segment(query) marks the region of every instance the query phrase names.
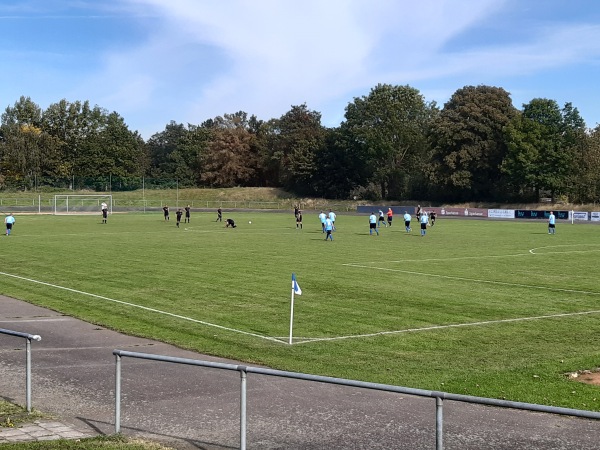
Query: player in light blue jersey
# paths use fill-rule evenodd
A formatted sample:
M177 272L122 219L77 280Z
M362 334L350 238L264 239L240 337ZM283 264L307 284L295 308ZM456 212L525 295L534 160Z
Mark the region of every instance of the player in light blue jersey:
M403 217L405 226L405 229L407 233L411 231L411 226L410 228L411 220L411 215L407 212L409 211L405 211L405 213Z
M335 228L336 214L330 209L328 216L328 218L332 221L333 227L333 231L335 231L336 227Z
M327 217L325 213L322 210L319 215L320 216L318 216L322 226L322 231L324 234L325 230L325 222Z
M371 236L373 231L375 231L378 236L379 234L377 224L377 218L373 211L369 217L369 223L370 228L369 230Z
M427 227L429 223L429 219L427 213L423 211L421 214L420 218L421 230L421 235L422 237L426 235L426 233Z
M382 222L386 228L388 226L386 220L384 213L382 210L379 210L378 224L377 222L378 227L382 226L381 225Z
M555 227L556 219L554 214L553 211L550 211L550 213L548 217L548 234L555 234Z
M11 233L13 226L16 221L16 220L12 214L13 213L9 213L5 218L6 234L6 236L9 236Z
M333 222L328 216L325 221L325 226L326 236L325 240L327 241L329 238L332 242L333 240L333 236L332 232L334 228Z

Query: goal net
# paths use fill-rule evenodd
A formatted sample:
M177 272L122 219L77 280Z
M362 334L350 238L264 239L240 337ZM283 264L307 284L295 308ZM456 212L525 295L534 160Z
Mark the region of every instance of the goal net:
M54 195L54 215L65 214L101 214L101 209L102 203L106 203L108 209L108 213L112 215L113 203L112 195Z

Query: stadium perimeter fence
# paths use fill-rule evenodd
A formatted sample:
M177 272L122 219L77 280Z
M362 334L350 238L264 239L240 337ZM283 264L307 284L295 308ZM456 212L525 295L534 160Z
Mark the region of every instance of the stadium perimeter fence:
M245 209L250 210L283 211L292 211L295 203L291 200L271 201L237 200L189 200L184 198L168 200L162 199L121 199L113 195L112 202L112 212L149 212L161 210L165 206L172 208L182 208L188 205L195 210L215 210L219 208L233 210ZM16 213L31 213L50 214L55 212L55 196L44 198L40 196L34 197L0 197L0 211ZM98 194L95 200L80 198L74 194L68 203L72 207L78 206L77 213L100 213L101 199L102 195ZM325 200L320 200L312 204L300 203L300 209L315 211L321 209L347 212L356 210L355 205L329 203Z
M240 430L240 449L245 450L247 441L247 389L248 375L253 374L278 377L350 387L395 393L435 399L435 432L436 450L443 450L443 406L444 400L505 408L562 415L596 420L600 420L600 412L591 411L519 402L463 395L450 393L360 381L264 368L241 365L159 355L114 349L115 359L115 432L119 434L121 426L121 397L122 359L127 358L149 360L166 363L188 365L213 369L240 372L240 414L239 418ZM41 336L22 332L0 329L0 334L26 339L26 391L27 411L31 413L31 340L41 341Z
M424 397L435 400L435 432L436 450L443 450L443 406L444 400L529 411L555 414L590 419L600 420L600 412L573 409L512 401L471 396L382 384L322 376L257 367L166 356L120 350L115 349L113 353L116 358L115 391L115 432L120 433L121 409L121 387L122 359L126 357L130 358L186 365L239 372L240 376L240 449L245 450L247 442L247 392L248 374L254 374L331 384L342 386L366 389Z

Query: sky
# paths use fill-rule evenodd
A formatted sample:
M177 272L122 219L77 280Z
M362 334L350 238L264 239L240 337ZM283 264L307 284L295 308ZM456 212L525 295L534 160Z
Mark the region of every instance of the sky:
M427 101L435 101L442 107L456 90L469 85L487 85L505 88L517 108L537 97L556 100L561 107L571 101L591 129L600 123L600 2L587 0L287 0L1 0L0 5L0 107L2 111L25 95L44 109L61 100L86 101L122 116L130 129L138 131L145 139L164 130L169 121L197 125L216 116L243 111L264 120L281 117L294 106L306 104L309 109L321 113L323 126L336 127L344 120L345 107L357 97L367 96L376 84L408 85L419 90Z

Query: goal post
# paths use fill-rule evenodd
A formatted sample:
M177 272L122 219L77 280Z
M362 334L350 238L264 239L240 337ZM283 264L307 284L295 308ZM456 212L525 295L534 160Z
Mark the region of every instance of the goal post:
M101 207L102 203L106 203L108 208L108 213L112 215L113 207L113 200L112 195L108 194L94 195L72 194L66 194L62 195L58 194L54 196L54 208L53 210L55 215L70 214L74 215L81 214L90 214L101 213Z

